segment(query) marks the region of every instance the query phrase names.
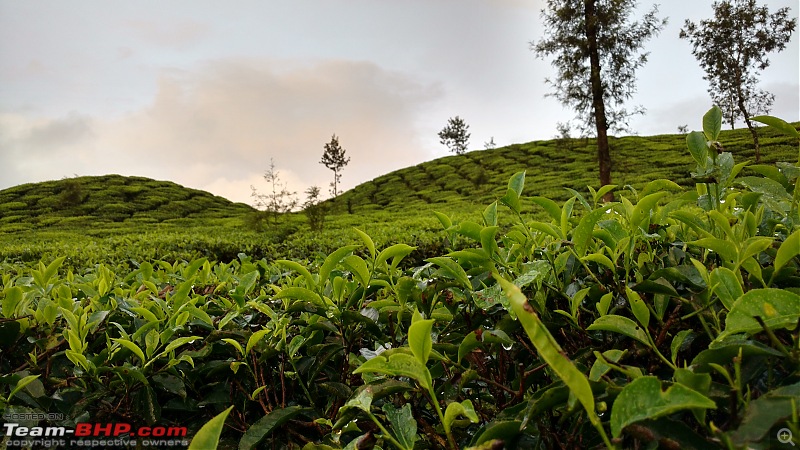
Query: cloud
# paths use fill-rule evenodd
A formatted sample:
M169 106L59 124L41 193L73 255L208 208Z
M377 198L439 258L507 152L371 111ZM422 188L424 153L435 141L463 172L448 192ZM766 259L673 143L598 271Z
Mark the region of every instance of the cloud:
M74 174L116 173L171 180L190 187L204 189L236 201L251 202L249 185L263 183L261 177L272 158L290 190L302 193L309 185L319 185L325 193L334 175L319 163L325 145L336 134L352 160L343 172L343 188L347 189L385 173L428 159L419 142L418 115L442 95L440 87L420 83L403 74L386 70L372 63L337 60L306 64L296 62L239 59L208 62L193 70L164 70L159 78L157 92L149 106L121 117L111 118L71 116L47 121L20 115L0 120L0 130L14 122L18 132L10 136L12 146L19 150L16 163L0 168L0 179L21 165L31 169L25 179L59 178ZM62 161L56 166L45 163L47 159ZM78 157L62 159L68 150Z

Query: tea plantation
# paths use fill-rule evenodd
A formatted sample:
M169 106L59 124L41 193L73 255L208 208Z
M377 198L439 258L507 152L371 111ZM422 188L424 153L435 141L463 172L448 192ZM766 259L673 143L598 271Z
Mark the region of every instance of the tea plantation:
M721 131L721 112L712 108L703 119L703 131L682 135L614 138L615 185L597 190L592 140L560 140L528 143L443 158L381 176L327 202L328 214L323 231L310 231L303 213L290 214L256 232L253 208L169 183L136 177L80 177L0 190L0 402L7 446L14 442L10 430L106 423L188 430L189 448L398 449L549 449L598 448L767 449L800 444L800 202L797 125L765 119L776 127L763 130L761 164L751 163L753 149L746 131ZM142 435L121 434L130 449ZM600 201L612 189L615 202Z

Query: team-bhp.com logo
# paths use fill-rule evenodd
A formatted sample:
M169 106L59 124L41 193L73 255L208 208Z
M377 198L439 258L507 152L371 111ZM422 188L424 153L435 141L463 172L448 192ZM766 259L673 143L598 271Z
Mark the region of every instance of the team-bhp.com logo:
M189 445L187 435L188 431L186 427L172 426L135 427L127 423L77 423L74 428L59 426L22 426L16 423L3 423L4 442L6 446L21 447L39 447L52 448L62 446L115 447L135 446L139 445L149 447L185 447Z

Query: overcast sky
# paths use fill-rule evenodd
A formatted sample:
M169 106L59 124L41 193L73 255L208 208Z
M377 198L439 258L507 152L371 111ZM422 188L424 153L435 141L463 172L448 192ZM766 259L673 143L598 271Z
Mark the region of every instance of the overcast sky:
M250 185L266 190L262 177L271 157L291 190L302 191L314 183L326 192L333 174L319 163L324 146L335 132L351 161L342 173L345 190L390 171L449 154L436 135L451 116L460 115L470 126L472 149L481 149L491 137L499 146L555 137L557 124L574 116L550 97L544 79L554 74L549 62L535 57L529 43L541 37L541 0L261 0L212 1L0 0L0 189L27 182L113 173L169 180L250 204ZM659 12L670 19L665 31L645 45L651 60L638 74L638 93L630 104L645 106L648 114L630 123L637 134L675 133L681 124L698 130L702 114L711 106L705 80L687 42L676 37L685 19L710 18L712 1L666 0ZM772 114L796 122L800 113L797 32L787 50L771 56L772 66L761 75L761 86L777 96ZM797 18L798 0L768 0L771 11L788 5ZM653 3L640 1L642 11Z

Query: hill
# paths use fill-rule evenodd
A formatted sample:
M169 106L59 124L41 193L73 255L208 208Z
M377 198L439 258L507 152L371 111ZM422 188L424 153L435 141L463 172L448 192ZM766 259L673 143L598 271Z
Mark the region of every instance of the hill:
M250 206L233 202L200 190L190 189L168 181L158 181L142 177L128 177L116 175L77 177L45 182L25 184L0 191L0 229L7 232L35 228L72 228L106 226L124 222L130 225L161 223L185 219L220 219L241 216L253 210Z
M202 257L228 262L243 253L253 257L314 259L339 247L360 241L353 228L367 232L379 246L403 242L418 248L407 260L415 264L449 246L433 211L439 211L459 220L481 221L480 214L486 206L504 194L509 177L519 171L527 171L525 194L545 196L560 202L573 195L568 189L586 193L586 186L598 186L594 139L537 141L441 158L380 176L326 202L329 211L324 230L311 230L303 213L288 214L275 224L261 222L258 228L252 227L255 209L243 204L236 204L206 192L146 178L117 176L81 177L23 185L0 191L0 261L35 261L69 255L68 263L77 265L94 260L99 253L110 263L126 265L148 259L178 260ZM686 147L685 135L664 135L648 137L633 136L611 139L614 184L640 189L651 180L665 177L693 190L690 171L695 167ZM765 128L761 133L763 164L798 160L796 143ZM748 130L723 131L720 140L737 162L754 161L754 151ZM524 210L532 215L542 213L528 204Z
M465 154L445 157L384 175L344 193L335 202L335 212L368 212L378 210L398 212L424 209L471 210L476 206L485 206L504 194L508 179L518 171L527 170L528 187L525 191L530 195L545 196L554 200L565 200L572 195L566 188L586 192L586 186L598 187L596 144L594 139L555 139L513 145L490 150L473 151ZM645 137L633 136L610 139L612 158L612 182L621 187L629 184L638 190L653 179L666 178L686 187L694 186L689 173L695 165L686 147L686 135L677 134ZM797 146L791 139L763 127L760 131L762 164L773 164L778 161L797 161ZM723 131L720 140L738 162L755 160L752 139L747 129Z

